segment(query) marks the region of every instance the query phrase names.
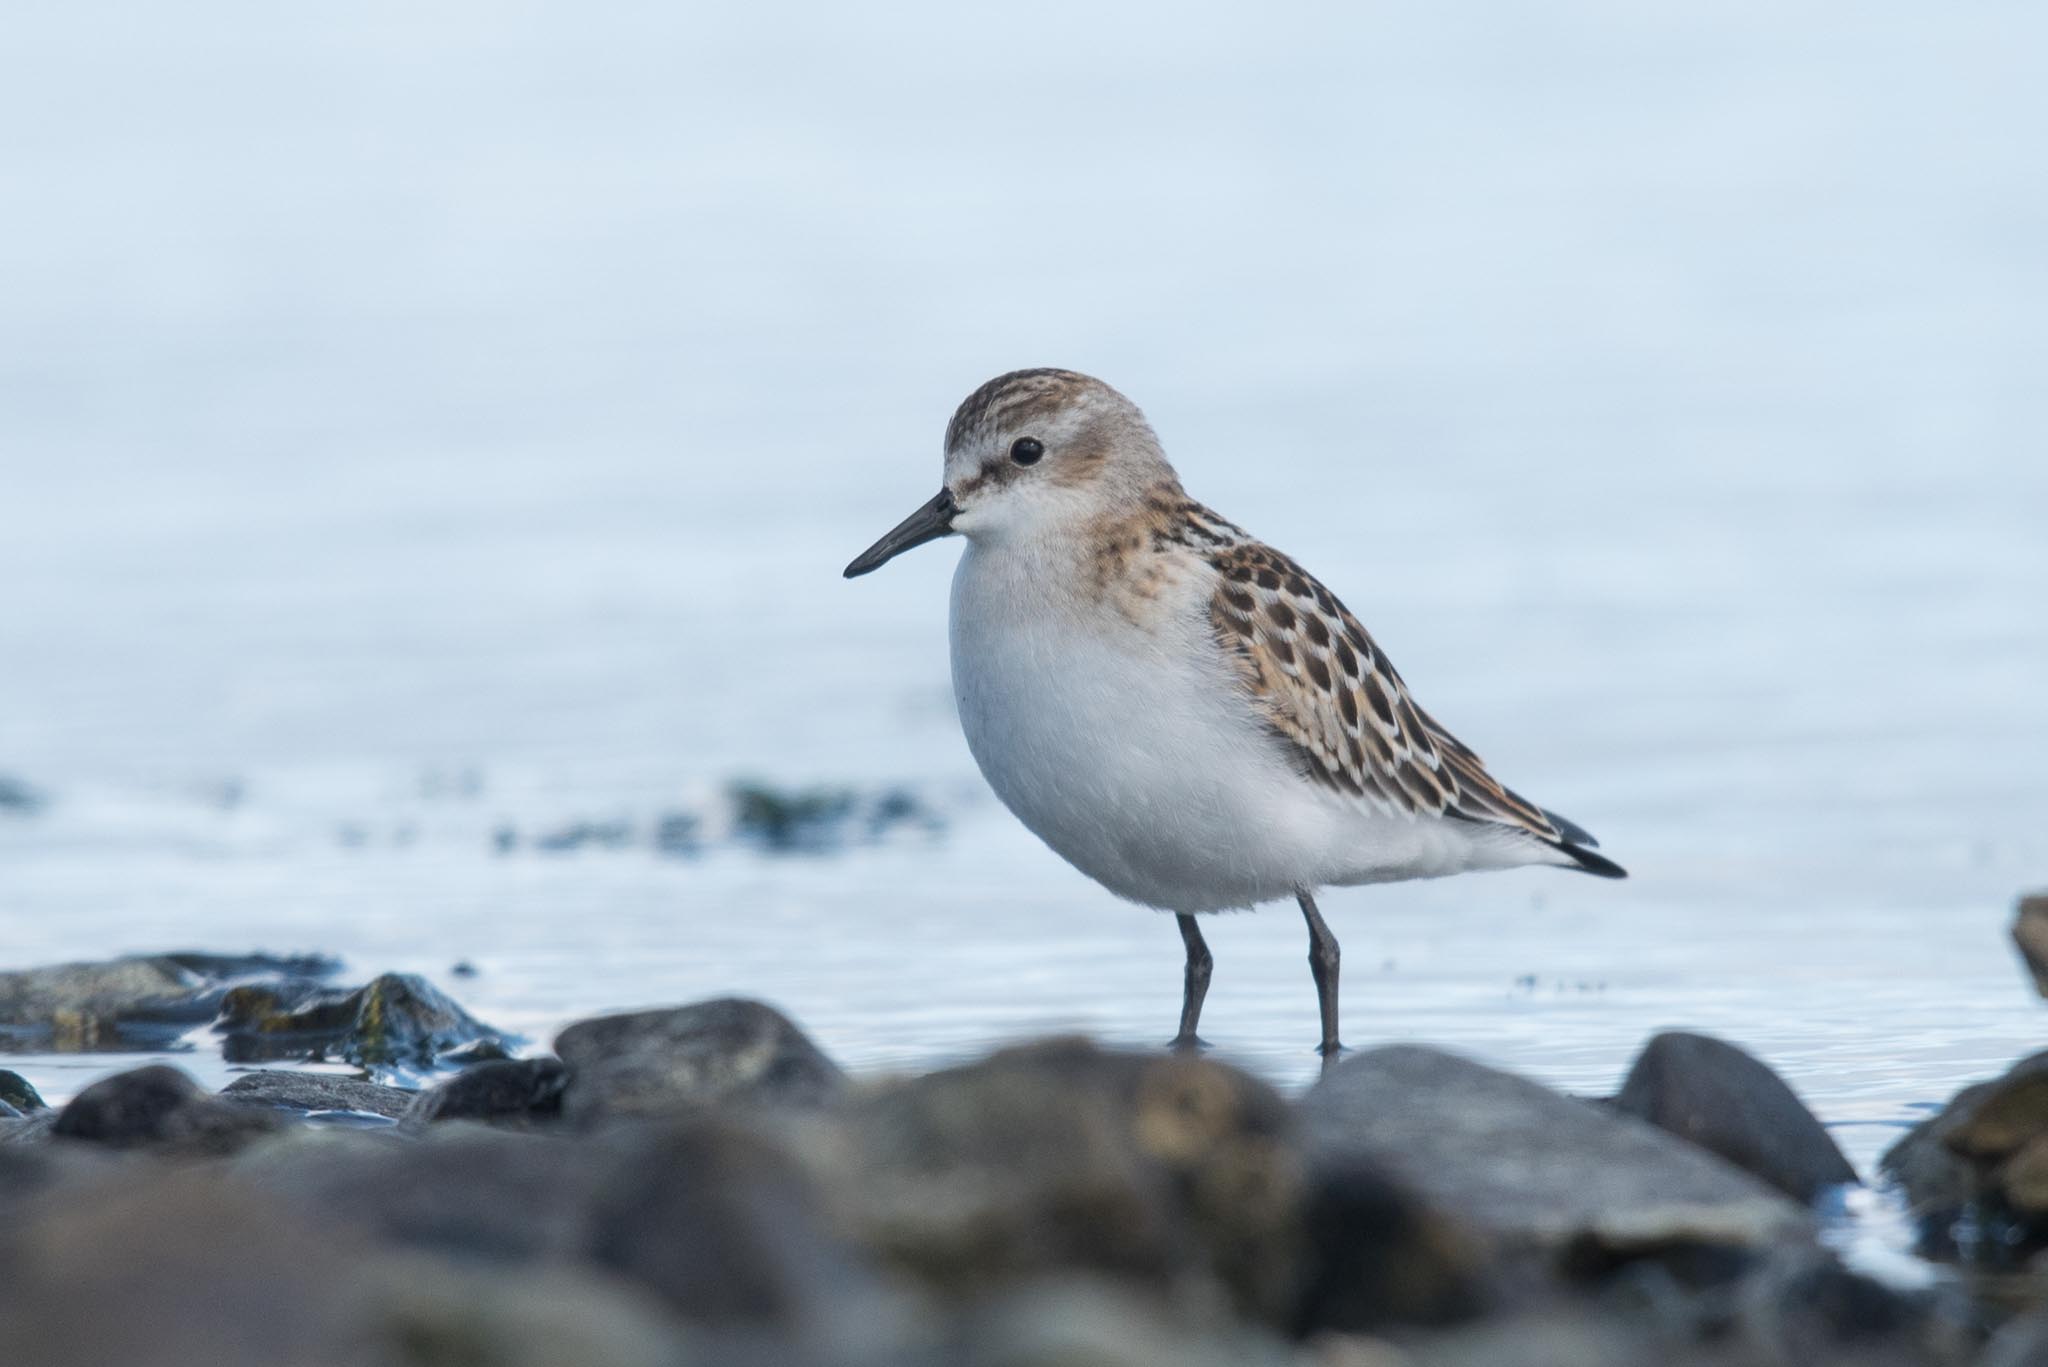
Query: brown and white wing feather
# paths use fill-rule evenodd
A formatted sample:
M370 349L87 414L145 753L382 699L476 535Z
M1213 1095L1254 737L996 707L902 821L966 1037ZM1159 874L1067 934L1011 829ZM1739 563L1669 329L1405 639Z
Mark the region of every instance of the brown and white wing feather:
M1210 612L1217 639L1235 663L1249 699L1277 736L1292 748L1306 777L1393 814L1419 818L1448 817L1507 826L1569 856L1587 871L1619 876L1619 868L1586 848L1594 843L1583 830L1525 800L1491 776L1478 756L1416 705L1396 671L1353 615L1319 582L1279 551L1248 539L1207 553L1219 577Z

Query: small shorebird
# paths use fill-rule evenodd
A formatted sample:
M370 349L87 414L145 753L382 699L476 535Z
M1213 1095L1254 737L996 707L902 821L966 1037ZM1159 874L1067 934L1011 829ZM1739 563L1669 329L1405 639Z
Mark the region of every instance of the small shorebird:
M867 574L910 548L955 532L967 538L951 592L951 665L960 720L978 766L1004 804L1054 851L1118 896L1175 914L1186 955L1178 1046L1192 1047L1213 964L1195 916L1293 895L1307 922L1325 1058L1338 1051L1338 945L1317 909L1313 890L1545 863L1617 879L1626 875L1581 827L1518 796L1415 702L1388 659L1334 595L1295 563L1187 496L1142 412L1108 384L1068 370L1030 369L999 376L963 401L946 428L942 490L845 568L846 578Z

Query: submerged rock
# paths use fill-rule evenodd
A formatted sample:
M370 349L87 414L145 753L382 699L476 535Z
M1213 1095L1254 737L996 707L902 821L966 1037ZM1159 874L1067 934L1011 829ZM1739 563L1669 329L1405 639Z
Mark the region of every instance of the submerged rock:
M773 853L816 853L836 849L857 840L874 841L901 827L935 832L942 826L937 817L907 788L889 788L867 794L839 787L781 788L757 781L737 781L726 792L734 836Z
M514 1127L553 1122L560 1118L567 1073L559 1059L543 1058L487 1061L473 1065L431 1089L415 1095L402 1120L410 1128L447 1120L469 1120Z
M2018 904L2011 933L2015 946L2031 975L2039 996L2048 997L2048 891L2023 897Z
M240 1075L220 1091L221 1098L238 1103L268 1106L302 1115L361 1114L396 1120L413 1104L419 1093L355 1078L289 1070L259 1070Z
M272 1112L220 1100L177 1069L154 1064L107 1077L86 1087L56 1116L51 1132L54 1138L94 1143L117 1149L147 1148L189 1155L226 1154L282 1127L284 1120Z
M734 1103L809 1106L832 1100L846 1084L843 1072L793 1022L770 1006L749 999L725 998L682 1007L597 1017L570 1024L555 1040L555 1050L570 1072L562 1104L566 1116L582 1123L618 1117L672 1114L704 1105Z
M1306 1174L1290 1110L1271 1088L1234 1068L1200 1058L1107 1052L1084 1041L1053 1041L1000 1052L982 1061L857 1094L814 1123L815 1153L843 1226L885 1262L948 1299L968 1300L1041 1276L1087 1272L1180 1305L1230 1309L1279 1326L1293 1318L1299 1301Z
M46 795L20 778L0 773L0 817L12 816L19 817L31 816L39 813L49 804Z
M1741 1049L1713 1037L1683 1032L1664 1032L1653 1037L1640 1052L1612 1106L1715 1154L1803 1202L1811 1202L1830 1187L1856 1182L1855 1172L1825 1129L1777 1074Z
M1312 1150L1321 1161L1356 1160L1377 1166L1486 1236L1499 1249L1583 1260L1594 1249L1610 1260L1682 1248L1757 1249L1811 1236L1811 1219L1799 1206L1742 1171L1655 1128L1449 1053L1416 1045L1376 1048L1343 1061L1326 1073L1301 1101Z
M339 1059L365 1067L433 1067L446 1053L486 1038L503 1044L504 1035L467 1014L455 1001L415 974L385 974L352 991L279 992L263 986L236 988L223 999L214 1030L222 1036L222 1054L230 1063Z

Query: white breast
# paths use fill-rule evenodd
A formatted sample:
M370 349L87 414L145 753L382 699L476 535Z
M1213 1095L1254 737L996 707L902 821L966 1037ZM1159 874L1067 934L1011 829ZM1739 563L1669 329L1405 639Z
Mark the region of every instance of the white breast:
M969 544L954 578L951 614L952 671L960 717L969 747L994 791L1024 824L1076 867L1117 894L1155 907L1188 912L1240 907L1286 895L1296 885L1350 880L1341 866L1355 860L1360 813L1297 775L1254 717L1211 636L1207 609L1213 572L1191 559L1160 586L1157 598L1133 602L1139 621L1087 589L1070 565L1054 565L1030 550Z

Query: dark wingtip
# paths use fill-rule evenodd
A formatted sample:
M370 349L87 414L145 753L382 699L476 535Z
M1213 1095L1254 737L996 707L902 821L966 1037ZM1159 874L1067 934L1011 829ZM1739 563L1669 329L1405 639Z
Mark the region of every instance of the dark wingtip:
M1599 841L1581 826L1558 813L1547 809L1539 809L1556 829L1567 843L1592 848L1599 847Z
M1612 879L1623 879L1629 876L1623 867L1586 847L1568 840L1557 843L1555 847L1575 861L1579 870L1600 877Z

